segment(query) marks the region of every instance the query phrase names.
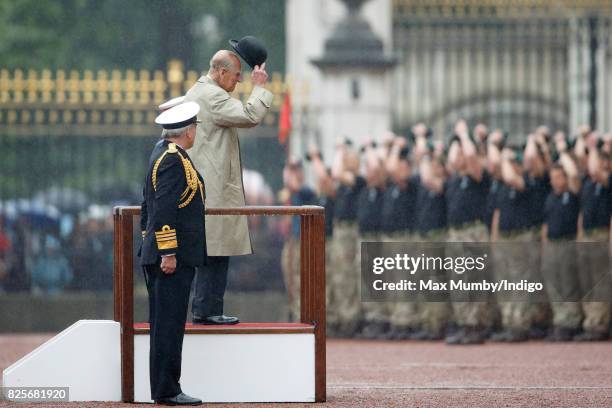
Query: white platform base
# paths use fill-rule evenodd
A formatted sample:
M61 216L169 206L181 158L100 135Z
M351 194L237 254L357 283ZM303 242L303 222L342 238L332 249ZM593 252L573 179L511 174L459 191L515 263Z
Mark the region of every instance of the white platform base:
M184 337L181 383L182 390L189 395L200 398L205 402L315 402L314 365L314 334L191 334ZM135 339L135 384L134 397L137 402L150 402L149 369L149 335L137 335Z
M315 402L314 360L314 334L191 334L184 338L181 384L183 391L207 402ZM69 387L70 401L121 401L120 336L119 323L112 321L80 320L8 368L3 373L3 387ZM134 339L134 380L135 402L150 402L149 371L149 335L137 335Z
M80 320L51 339L3 371L3 387L69 387L69 401L121 401L120 370L120 327L118 322L110 321Z

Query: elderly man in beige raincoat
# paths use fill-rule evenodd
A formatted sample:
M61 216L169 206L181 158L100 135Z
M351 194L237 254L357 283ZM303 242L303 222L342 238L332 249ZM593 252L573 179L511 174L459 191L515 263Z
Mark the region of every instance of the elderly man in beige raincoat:
M201 123L197 130L195 143L189 154L204 179L207 208L224 207L240 207L245 205L245 199L243 182L239 140L237 128L249 128L258 125L263 119L272 103L273 94L264 88L268 78L264 63L260 66L254 66L252 77L253 91L245 104L230 95L241 78L241 63L239 57L231 51L220 50L211 59L208 74L199 78L186 95L186 101L196 101L201 107L198 117ZM223 316L223 301L227 280L229 256L245 255L253 253L246 216L207 216L205 232L209 258L207 266L198 269L192 306L193 322L197 324L238 324L238 318Z

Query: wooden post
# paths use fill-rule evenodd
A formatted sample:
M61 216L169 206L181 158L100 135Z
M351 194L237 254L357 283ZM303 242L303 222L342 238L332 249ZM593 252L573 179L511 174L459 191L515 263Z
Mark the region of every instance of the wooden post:
M119 213L115 210L113 215L114 223L114 241L113 272L113 285L114 307L114 320L121 323L121 292L122 294L121 285L121 261L122 257L121 248L122 248L121 241L121 221Z
M114 315L120 324L121 375L121 393L123 402L134 402L134 351L133 274L133 216L137 211L123 207L116 207L114 215L115 233L114 252L115 256L114 265L115 270L114 283L115 306Z
M315 328L315 402L326 402L326 316L325 265L325 235L324 214L315 214L309 215L301 215L301 222L300 241L301 245L300 252L301 256L300 265L300 308L301 322L314 324Z

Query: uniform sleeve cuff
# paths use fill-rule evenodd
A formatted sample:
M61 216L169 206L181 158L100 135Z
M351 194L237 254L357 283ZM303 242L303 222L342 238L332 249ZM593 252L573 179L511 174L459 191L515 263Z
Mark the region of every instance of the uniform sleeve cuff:
M164 225L160 231L155 232L158 250L162 251L167 250L176 249L178 246L176 231L175 229L171 229L168 225Z

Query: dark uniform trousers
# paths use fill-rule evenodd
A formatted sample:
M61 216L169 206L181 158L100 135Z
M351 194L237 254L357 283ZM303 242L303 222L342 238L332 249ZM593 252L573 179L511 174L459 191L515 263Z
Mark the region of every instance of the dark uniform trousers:
M229 263L229 256L209 256L207 259L207 264L198 268L194 290L194 296L192 304L192 314L195 319L203 319L213 316L223 315L224 296L227 284L227 279Z
M178 264L174 274L164 274L161 270L159 264L144 266L146 276L149 301L150 331L150 373L151 395L153 400L175 396L181 392L179 381L181 376L182 346L188 306L189 294L196 268Z

